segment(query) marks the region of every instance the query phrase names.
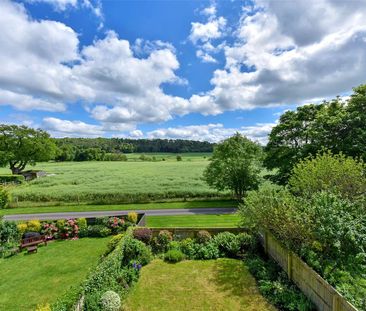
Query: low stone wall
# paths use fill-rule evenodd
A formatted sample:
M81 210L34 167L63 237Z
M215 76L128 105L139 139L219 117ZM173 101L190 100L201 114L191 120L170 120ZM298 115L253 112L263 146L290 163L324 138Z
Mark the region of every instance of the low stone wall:
M150 228L152 231L154 237L158 235L158 233L162 230L166 230L172 232L174 236L176 236L178 239L193 238L196 236L198 231L204 230L208 231L211 235L215 235L221 232L226 232L239 233L244 231L243 229L239 228L172 228L167 227L163 228Z

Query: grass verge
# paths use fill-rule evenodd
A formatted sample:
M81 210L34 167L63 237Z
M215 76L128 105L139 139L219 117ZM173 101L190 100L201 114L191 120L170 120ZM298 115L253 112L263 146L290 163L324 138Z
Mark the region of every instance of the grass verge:
M134 204L110 205L73 205L49 206L31 207L13 208L0 210L0 215L29 214L45 213L68 212L104 211L125 210L142 210L165 209L197 208L232 207L236 207L238 202L232 201L188 201L186 202L174 202L156 203Z
M14 311L25 310L34 310L37 304L48 303L52 302L65 292L71 286L79 284L87 276L89 269L96 265L100 257L106 249L106 245L110 238L83 238L83 239L71 241L57 241L46 246L39 248L37 253L28 255L24 253L5 259L0 259L0 310Z
M238 226L239 218L238 214L226 214L224 215L195 215L163 216L147 216L147 226L150 227L164 228L167 227L183 227L190 228L188 227L197 228L213 228L217 227L226 228L233 228Z
M166 311L176 310L185 311L198 310L202 311L209 310L218 310L269 311L276 310L273 306L269 304L259 292L254 279L247 269L243 262L239 260L223 258L225 259L201 261L185 261L175 264L164 263L162 260L155 260L150 264L142 268L141 276L137 284L128 297L125 310L132 311L155 311L153 310Z

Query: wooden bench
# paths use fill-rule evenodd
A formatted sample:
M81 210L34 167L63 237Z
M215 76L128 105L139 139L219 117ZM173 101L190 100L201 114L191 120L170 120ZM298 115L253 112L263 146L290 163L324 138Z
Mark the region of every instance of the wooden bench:
M21 245L19 247L20 251L21 250L24 248L33 247L31 246L36 246L37 248L37 245L43 243L46 245L47 245L47 240L45 236L43 235L39 235L41 236L36 236L22 239L21 241Z

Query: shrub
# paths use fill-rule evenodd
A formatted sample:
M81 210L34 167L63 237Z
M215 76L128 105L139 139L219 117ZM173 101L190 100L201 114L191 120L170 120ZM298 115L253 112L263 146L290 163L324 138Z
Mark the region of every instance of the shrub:
M154 240L153 246L156 252L166 252L168 248L169 243L173 240L173 237L171 232L167 230L161 230L157 236Z
M27 231L32 232L40 232L41 230L41 224L39 220L31 220L27 222Z
M121 300L119 296L116 292L112 291L106 291L102 296L100 300L101 307L102 311L116 311L120 310L121 304Z
M185 257L183 253L180 251L176 249L172 249L165 253L164 255L164 259L165 261L174 263L182 261Z
M294 168L289 181L290 190L295 194L305 197L311 197L314 193L322 191L332 192L351 199L355 199L363 196L366 192L366 178L365 176L366 166L363 162L341 154L334 155L329 151L320 153L315 157L310 157L299 162Z
M0 220L0 245L2 246L9 243L15 243L19 240L20 236L16 223L12 221L6 221Z
M220 257L220 253L218 248L216 244L212 243L212 241L206 244L198 244L196 250L194 259L202 259L207 260L212 259L216 259Z
M135 212L129 212L127 216L127 220L132 223L135 224L137 223L138 218L138 214Z
M239 241L236 235L232 233L228 232L222 232L213 237L212 241L214 245L216 245L220 253L220 256L227 257L236 257L238 254L240 250L240 246Z
M310 311L315 310L315 307L288 278L287 275L274 261L270 260L266 261L258 256L245 259L245 263L250 273L256 278L260 292L273 304L280 310L289 311L299 310L304 311Z
M102 225L90 225L92 226L88 226L87 230L89 238L90 237L105 237L111 234L111 229L108 228Z
M194 259L196 254L196 249L194 240L190 238L189 238L182 240L180 243L180 248L183 253L190 259Z
M243 253L248 252L246 251L252 252L256 249L257 245L257 241L253 236L253 235L243 232L244 233L240 233L237 235L237 239L240 247L240 252Z
M23 236L23 234L27 231L28 227L26 223L19 223L17 226L18 231L21 236Z
M65 220L64 219L60 219L56 221L56 226L60 232L64 227L65 223Z
M116 247L123 237L123 234L120 234L113 236L107 245L107 249L105 253L105 255L106 255L112 252Z
M59 231L60 237L65 239L76 238L78 237L79 228L77 222L77 220L73 219L69 219L65 221L64 220L63 227L59 228Z
M147 244L149 244L152 238L152 230L151 230L148 228L135 228L133 231L133 236L134 238L143 242Z
M77 221L79 229L80 230L86 230L87 228L87 222L86 218L78 218Z
M181 155L177 155L176 158L177 161L182 161L182 156Z
M211 235L208 231L204 230L200 230L199 232L198 230L196 237L196 241L201 244L204 244L211 240Z
M0 209L7 208L10 201L10 195L6 188L0 186Z
M123 249L122 248L123 255L122 264L124 265L128 265L128 264L131 260L135 260L144 265L148 264L151 260L152 258L151 249L148 247L142 242L138 240L128 237L124 240Z
M41 233L45 235L47 239L51 239L59 237L58 233L58 229L55 224L51 222L52 223L44 222L42 225Z
M168 250L180 250L181 244L179 241L173 241L175 240L171 241L168 245Z
M111 232L115 233L119 232L125 229L125 223L124 219L117 217L111 217L108 219L107 226L113 231Z

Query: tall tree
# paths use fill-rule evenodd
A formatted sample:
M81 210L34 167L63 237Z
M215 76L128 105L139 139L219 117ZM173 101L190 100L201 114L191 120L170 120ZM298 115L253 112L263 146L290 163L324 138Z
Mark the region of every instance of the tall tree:
M273 128L269 136L269 141L265 149L266 153L266 157L264 162L266 167L271 169L276 168L277 172L274 180L285 185L295 164L300 160L310 155L316 155L316 153L325 148L336 154L340 152L349 156L362 158L366 161L366 85L362 85L354 89L354 92L348 100L343 100L339 97L330 101L325 101L321 104L317 105L307 105L300 107L295 111L289 111L285 113L280 117L279 124Z
M242 199L246 191L258 188L260 180L260 175L259 177L262 154L262 148L257 144L238 133L232 137L225 140L217 145L214 149L213 155L210 163L204 172L204 178L208 184L210 186L220 191L227 190L231 190L238 200Z
M50 160L54 155L57 148L47 132L30 128L25 126L7 125L2 124L0 127L0 166L9 166L13 174L20 174L25 168L29 164L33 165L37 162Z

